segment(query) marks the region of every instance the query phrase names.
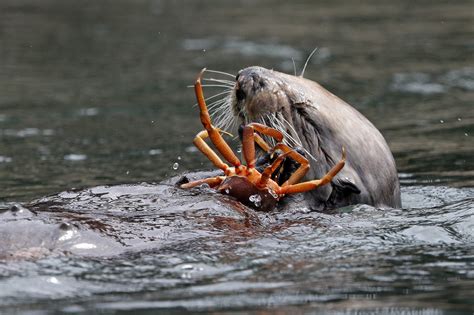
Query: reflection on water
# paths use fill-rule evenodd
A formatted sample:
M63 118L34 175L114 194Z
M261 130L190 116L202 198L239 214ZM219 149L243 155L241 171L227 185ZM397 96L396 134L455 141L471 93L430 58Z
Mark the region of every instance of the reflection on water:
M110 197L103 205L96 198L89 204L97 207L81 213L79 208L49 213L52 203L35 214L29 210L3 211L0 232L11 237L0 256L14 251L20 262L0 265L0 303L10 311L47 308L40 303L56 298L55 310L79 312L97 308L108 311L183 307L195 310L254 309L269 305L294 312L293 305L305 305L307 311L340 312L345 309L375 309L389 311L401 306L428 314L472 309L473 276L472 271L473 189L474 177L473 151L474 92L472 4L468 1L426 3L410 1L327 2L269 0L254 2L139 0L65 2L57 0L0 1L0 199L5 207L69 189L117 183L155 182L181 172L212 167L192 145L192 139L200 127L192 89L187 88L203 66L232 73L252 64L292 73L301 71L306 57L316 47L320 47L305 71L305 77L315 80L359 109L382 131L394 153L400 173L405 209L387 212L361 206L344 209L337 215L307 213L303 205L270 216L258 215L258 232L225 228L228 219L220 221L221 227L211 226L207 216L242 217L217 206L221 199L205 192L166 209L171 197L165 190L139 185L145 195L138 198L102 191ZM112 227L131 238L114 239ZM69 202L78 195L63 192L59 197ZM77 222L77 226L60 226L61 220ZM17 230L32 238L15 238ZM141 204L155 193L156 201ZM124 245L136 248L124 253ZM19 230L12 227L12 222L19 222ZM114 202L120 211L108 208Z

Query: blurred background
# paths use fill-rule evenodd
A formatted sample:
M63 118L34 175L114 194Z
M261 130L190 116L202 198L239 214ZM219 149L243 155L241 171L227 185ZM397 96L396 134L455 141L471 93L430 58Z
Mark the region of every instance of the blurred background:
M191 85L200 69L204 67L236 74L239 69L252 65L258 65L293 74L293 58L299 73L309 53L316 47L320 47L306 69L305 77L315 80L362 112L382 131L394 153L403 185L434 184L453 186L474 186L473 139L474 101L474 25L472 1L341 1L283 1L273 0L251 1L116 0L112 1L2 0L0 4L0 201L24 201L73 187L160 180L184 171L211 168L210 163L192 148L192 138L201 128ZM208 89L206 95L216 92Z

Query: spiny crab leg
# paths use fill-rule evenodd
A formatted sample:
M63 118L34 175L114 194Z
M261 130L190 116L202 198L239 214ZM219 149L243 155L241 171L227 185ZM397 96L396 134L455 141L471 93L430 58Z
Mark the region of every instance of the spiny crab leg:
M217 186L220 185L225 178L225 176L220 176L216 177L206 178L198 180L183 184L180 187L185 189L190 188L201 185L202 184L207 184L212 188Z
M202 76L206 69L204 68L199 74L196 80L194 87L196 96L200 110L200 119L203 125L207 132L210 139L216 148L222 155L225 159L235 167L238 173L241 165L240 161L229 146L224 140L221 135L218 128L217 128L212 125L210 116L206 105L201 83Z
M227 174L228 172L229 166L221 160L221 159L209 146L205 141L206 138L209 137L208 131L204 130L200 132L199 132L194 139L193 143L216 167L222 170Z
M257 143L261 148L267 152L271 151L270 147L263 139L258 133L260 133L274 138L280 143L283 139L283 134L277 130L259 123L251 123L244 126L242 134L242 148L244 157L247 164L247 167L252 169L255 168L255 163L256 159L255 154L255 143Z
M250 169L254 169L256 160L255 157L255 143L254 132L253 128L248 125L246 125L243 130L242 141L242 150L244 158L246 162L247 167Z
M275 159L271 165L265 168L263 172L259 182L256 184L258 188L262 189L266 187L267 183L271 176L275 171L281 164L287 156L288 156L289 152L279 155L277 159Z
M270 153L271 149L270 145L268 145L262 137L256 133L254 133L255 144L256 142L262 150L268 153Z
M249 126L259 133L269 136L276 139L278 141L276 142L281 142L283 139L283 134L279 131L275 129L259 123L251 123L246 126Z
M286 145L282 143L278 143L272 150L272 153L277 150L281 150L285 153L288 153L289 157L293 159L293 160L301 165L298 168L282 186L292 185L299 182L306 174L310 167L308 160L299 153Z
M346 156L344 147L342 149L342 157L340 161L331 169L326 174L323 178L317 180L313 180L297 184L284 186L279 189L278 194L291 194L300 193L315 189L330 182L337 174L341 171L345 164L345 160Z

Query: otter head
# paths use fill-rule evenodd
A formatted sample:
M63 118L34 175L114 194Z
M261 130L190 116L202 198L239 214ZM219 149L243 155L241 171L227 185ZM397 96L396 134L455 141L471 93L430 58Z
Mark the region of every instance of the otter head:
M283 118L287 121L291 123L291 110L292 104L299 101L302 97L301 93L293 88L294 85L288 83L288 77L296 78L291 76L278 72L260 67L250 67L242 70L237 74L233 93L231 95L231 103L233 114L244 124L251 122L260 122L273 127L277 127L273 122L273 117Z
M255 66L243 69L238 72L233 89L228 100L234 119L239 124L247 124L253 122L258 122L278 130L283 133L285 143L292 147L303 147L299 134L296 131L294 125L294 118L298 116L295 112L298 108L300 104L308 104L308 99L302 87L305 83L306 79ZM312 154L303 148L310 158ZM268 139L272 143L272 139Z

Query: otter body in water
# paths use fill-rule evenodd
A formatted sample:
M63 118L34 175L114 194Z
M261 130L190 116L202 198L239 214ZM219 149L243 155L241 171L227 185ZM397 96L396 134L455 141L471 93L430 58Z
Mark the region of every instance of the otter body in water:
M301 145L306 152L311 163L307 178L321 178L338 160L342 146L347 150L347 163L330 185L324 186L305 194L312 209L319 210L361 203L381 207L400 207L401 203L399 182L393 156L384 138L371 122L351 106L316 83L307 79L286 74L260 67L250 67L239 71L231 94L225 103L230 107L234 117L240 123L260 122L283 132L292 146ZM220 128L229 123L229 118L222 122Z

